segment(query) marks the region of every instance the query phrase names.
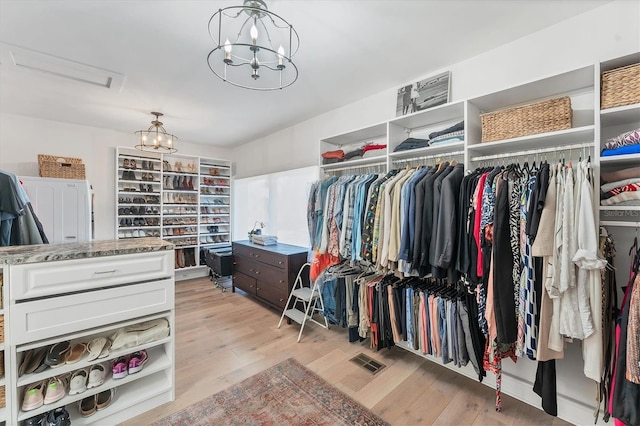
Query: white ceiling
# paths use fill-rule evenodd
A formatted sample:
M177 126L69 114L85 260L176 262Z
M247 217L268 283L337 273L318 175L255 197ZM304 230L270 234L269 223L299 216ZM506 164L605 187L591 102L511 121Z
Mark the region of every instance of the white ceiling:
M131 132L150 125L150 111L163 111L165 127L184 141L224 146L242 144L327 111L389 88L397 86L604 4L602 0L472 1L447 0L440 1L266 0L269 8L292 23L300 36L300 50L294 58L300 72L298 82L283 91L257 92L234 87L218 79L208 68L206 58L212 47L207 28L209 17L221 7L241 4L241 0L230 1L62 0L0 0L0 42L123 74L124 80L120 90L112 90L9 67L4 60L0 68L0 112L16 114Z

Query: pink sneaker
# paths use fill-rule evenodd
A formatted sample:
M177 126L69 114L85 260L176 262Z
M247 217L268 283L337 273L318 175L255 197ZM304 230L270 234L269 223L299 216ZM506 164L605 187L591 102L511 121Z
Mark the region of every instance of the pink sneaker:
M113 362L112 371L113 375L113 379L120 379L126 377L128 374L128 365L129 361L128 357L119 357Z
M144 365L148 359L147 350L143 350L134 353L130 355L129 362L129 373L132 374L136 373L142 370Z

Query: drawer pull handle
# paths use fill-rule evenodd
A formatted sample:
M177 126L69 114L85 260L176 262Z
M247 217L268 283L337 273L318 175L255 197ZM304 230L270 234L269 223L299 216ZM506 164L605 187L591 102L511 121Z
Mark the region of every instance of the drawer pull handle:
M257 271L254 273L259 274L260 274L260 271Z
M251 270L249 271L254 272L254 269L252 268L249 269Z
M254 255L256 258L260 256L259 254L256 254Z
M109 274L115 273L116 272L115 268L114 270L104 271L100 271L94 272L94 275Z
M284 299L282 298L279 299L280 302L284 302Z
M254 287L254 286L253 284L248 287L252 288Z
M279 261L278 264L283 265L284 263L284 261Z
M261 289L258 287L256 287L256 290L258 291Z
M281 283L281 284L285 282L284 280L280 280L279 283Z

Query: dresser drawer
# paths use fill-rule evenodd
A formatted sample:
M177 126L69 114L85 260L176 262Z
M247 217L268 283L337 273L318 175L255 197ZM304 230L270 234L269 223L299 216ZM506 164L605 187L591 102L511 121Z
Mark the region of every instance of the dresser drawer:
M48 262L34 264L16 265L11 268L11 279L10 298L12 302L21 300L51 296L125 284L154 280L174 276L174 264L173 251L167 251L115 256Z
M257 296L274 305L280 308L284 308L289 295L285 288L284 290L274 286L262 281L257 281L256 286L256 292Z
M233 286L242 290L252 295L256 295L256 280L252 277L246 275L240 272L236 272L233 276Z
M270 266L262 264L259 264L256 269L255 273L255 278L259 281L266 282L272 286L281 289L286 292L288 291L287 287L288 279L287 272L283 270Z
M286 269L287 265L287 256L280 254L241 245L237 245L233 247L235 257L244 257L282 269Z
M242 257L235 256L234 259L235 264L234 267L234 271L238 271L250 276L254 275L258 267L259 263L249 259Z
M26 301L14 304L11 308L11 328L12 344L22 344L104 325L110 323L131 319L159 312L172 310L174 306L174 280L170 278L161 280L61 296L53 298Z

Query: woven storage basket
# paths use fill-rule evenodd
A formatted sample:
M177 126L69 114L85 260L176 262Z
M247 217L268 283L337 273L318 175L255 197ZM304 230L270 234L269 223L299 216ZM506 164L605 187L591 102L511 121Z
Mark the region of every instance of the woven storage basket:
M562 97L528 105L502 110L481 115L482 127L482 142L488 142L566 129L571 128L572 122L572 116L571 101L569 97Z
M5 386L0 386L0 408L4 408L6 405L6 397Z
M638 103L640 103L640 63L607 71L602 73L601 78L601 109L605 109Z
M0 378L2 378L5 376L4 361L4 351L0 351Z
M39 154L38 157L40 177L63 178L70 179L85 179L85 166L80 158L63 157Z

